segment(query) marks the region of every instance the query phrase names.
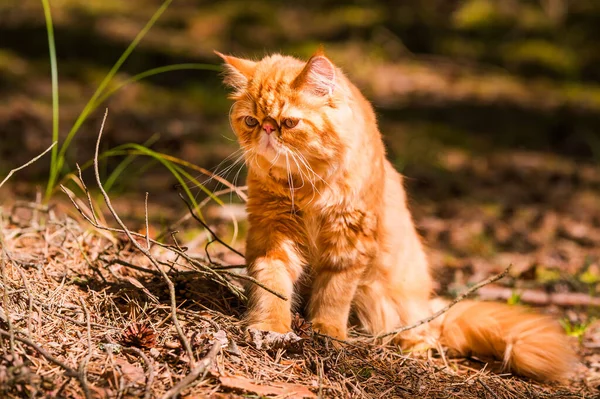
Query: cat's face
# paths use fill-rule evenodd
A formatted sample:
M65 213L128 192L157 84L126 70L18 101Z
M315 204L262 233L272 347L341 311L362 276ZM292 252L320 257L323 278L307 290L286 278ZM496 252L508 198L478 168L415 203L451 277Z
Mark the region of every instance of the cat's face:
M225 81L236 90L231 96L235 101L230 114L231 124L246 155L247 162L251 168L255 165L262 169L279 169L285 172L310 178L312 171L330 168L343 156L344 144L336 128L339 124L342 103L339 98L342 94L336 68L324 55L315 55L306 63L293 58L277 55L266 57L257 62L218 54L225 60L228 71Z

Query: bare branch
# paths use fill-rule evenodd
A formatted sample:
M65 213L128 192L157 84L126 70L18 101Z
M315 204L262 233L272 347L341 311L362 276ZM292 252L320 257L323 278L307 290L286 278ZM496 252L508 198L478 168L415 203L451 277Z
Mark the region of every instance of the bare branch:
M191 215L197 221L205 228L209 231L213 238L215 240L224 246L231 251L242 257L246 257L242 253L238 251L226 243L216 234L214 232L205 222L194 213L193 208L189 202L185 198L181 192L179 192L179 196L185 203L188 208ZM207 257L209 257L209 262L210 258L207 251Z
M0 187L2 187L9 178L15 173L29 166L38 160L53 148L57 143L55 140L48 148L38 155L26 163L21 166L11 170L5 178L0 183Z
M133 353L141 357L145 364L147 370L147 374L148 374L145 386L145 390L144 399L150 399L152 395L152 390L151 392L152 385L154 381L155 375L154 369L150 360L140 349L133 347L126 347L121 350L127 353Z
M216 339L209 352L187 376L162 396L161 399L168 399L176 397L185 389L198 378L204 378L210 366L211 366L219 352L222 344Z
M108 195L103 186L100 178L98 161L100 144L104 127L108 114L108 108L104 115L104 117L99 132L96 144L94 159L94 170L97 183L107 206L112 215L129 239L132 244L142 253L146 256L156 269L160 272L168 287L170 295L172 314L171 316L181 342L189 356L191 367L195 365L194 355L190 344L184 333L177 316L177 309L176 296L174 284L147 249L140 245L128 229L115 210Z
M85 314L86 329L88 349L88 354L81 363L78 370L79 376L80 381L82 385L86 399L91 399L91 393L87 383L86 370L87 366L93 354L92 349L91 324L89 312L85 303L80 296L79 301Z
M457 297L448 304L448 305L436 312L434 314L415 323L387 333L378 335L374 338L379 339L394 335L416 328L433 320L445 313L454 306L484 286L501 279L507 275L512 265L509 265L504 271L485 280L475 285L462 294Z

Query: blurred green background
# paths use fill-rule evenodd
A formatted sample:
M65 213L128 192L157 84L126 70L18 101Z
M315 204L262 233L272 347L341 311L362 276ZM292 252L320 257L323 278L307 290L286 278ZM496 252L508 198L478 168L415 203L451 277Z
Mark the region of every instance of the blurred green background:
M485 156L512 150L554 155L577 162L596 163L600 155L600 3L596 0L443 0L367 1L307 0L302 2L229 0L223 1L175 0L131 55L114 80L113 86L142 71L175 63L219 63L212 50L256 58L272 52L282 52L306 58L322 43L332 60L342 67L375 105L391 157L399 169L428 183L455 157ZM143 143L154 136L152 148L212 169L237 148L227 117L230 104L217 71L177 71L156 76L121 89L104 104L111 110L104 138L104 150L126 142ZM40 0L1 0L0 5L0 176L45 149L51 142L51 86L47 36ZM63 138L103 77L162 2L158 0L51 0L51 9L55 25L60 91L60 133ZM66 172L91 159L104 105L86 121L67 154ZM139 173L154 166L145 164L129 168L120 181L121 189L161 190L173 183L168 175ZM18 184L44 182L48 175L49 157L22 172Z

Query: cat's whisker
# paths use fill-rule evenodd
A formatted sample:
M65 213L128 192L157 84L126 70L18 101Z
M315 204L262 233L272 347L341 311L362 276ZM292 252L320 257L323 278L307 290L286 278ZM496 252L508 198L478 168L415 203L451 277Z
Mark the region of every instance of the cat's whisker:
M245 154L243 152L233 163L226 168L220 172L216 173L216 172L209 178L205 180L202 184L205 185L209 183L214 179L217 177L224 178L225 180L231 170L241 161L244 159Z
M304 187L305 185L304 174L303 174L299 164L295 157L293 152L290 149L290 154L291 158L294 162L299 172L300 177L302 181L302 185L300 187L296 187L296 189L300 189ZM308 180L308 177L307 178Z
M237 149L237 150L233 152L224 159L214 168L213 169L213 173L217 173L215 172L226 162L240 155L245 149L242 147L241 147Z
M210 171L210 177L206 179L202 182L199 183L203 185L204 185L209 182L216 178L221 177L217 174L216 174L215 170L218 170L219 167L242 151L242 150L243 149L239 148L223 160L214 168L213 167L213 171ZM190 178L185 180L185 184L194 183L194 181L199 179L198 178L201 176L205 176L205 174L198 174ZM197 197L198 193L196 196Z
M305 204L307 206L311 204L314 200L316 196L317 192L320 196L321 195L320 191L317 188L314 181L313 181L307 173L306 178L309 183L313 189L312 192L312 196L310 200ZM304 176L304 173L301 166L303 164L298 164L298 162L295 158L294 153L292 150L291 155L293 160L295 161L298 168L299 174L300 172L301 177Z
M293 178L292 174L290 170L288 152L285 153L286 161L286 170L288 178L288 184L290 189L291 207L291 213L293 214L295 210L294 193Z
M245 163L242 163L235 176L232 182L233 185L237 187L237 181L241 172L245 165ZM230 203L232 203L233 192L231 192L230 195ZM238 196L239 198L239 195Z
M223 160L214 168L213 167L212 176L203 182L203 184L209 183L211 180L220 175L223 172L218 172L219 169L228 161L234 158L234 157L238 157L234 163L238 161L239 159L240 153L243 153L244 149L243 148L239 148Z
M228 169L235 166L239 161L242 156L243 158L243 154L236 159L230 166L221 172L217 173L216 171L226 162L244 150L239 148L227 157L222 161L210 172L210 176L202 181L198 181L199 177L205 174L200 174L186 180L185 184L193 183L195 187L203 186L207 185L214 180L216 180L220 183L216 187L214 191L218 191L220 187L226 185L225 178L223 178L222 174L226 173ZM204 191L202 190L197 190L194 196L195 199L198 199L199 195Z
M256 155L251 159L253 160L255 164L258 169L262 170L262 168L258 161L258 156L255 154L252 155ZM248 163L250 163L249 161Z
M282 152L280 151L278 151L275 158L271 161L271 167L275 166Z
M298 160L304 165L307 170L307 171L311 172L314 177L319 179L321 181L331 189L332 188L329 184L329 183L324 180L320 175L315 172L306 159L300 152L295 152L295 156L296 154L298 156Z

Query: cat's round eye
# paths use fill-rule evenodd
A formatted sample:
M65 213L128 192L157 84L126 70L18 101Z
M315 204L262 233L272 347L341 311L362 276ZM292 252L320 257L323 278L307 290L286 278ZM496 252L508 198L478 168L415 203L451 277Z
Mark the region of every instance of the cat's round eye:
M285 119L283 122L284 126L288 128L293 128L297 125L299 121L295 119Z
M246 116L245 119L245 124L250 127L254 127L254 126L258 125L258 120L255 118L251 116Z

